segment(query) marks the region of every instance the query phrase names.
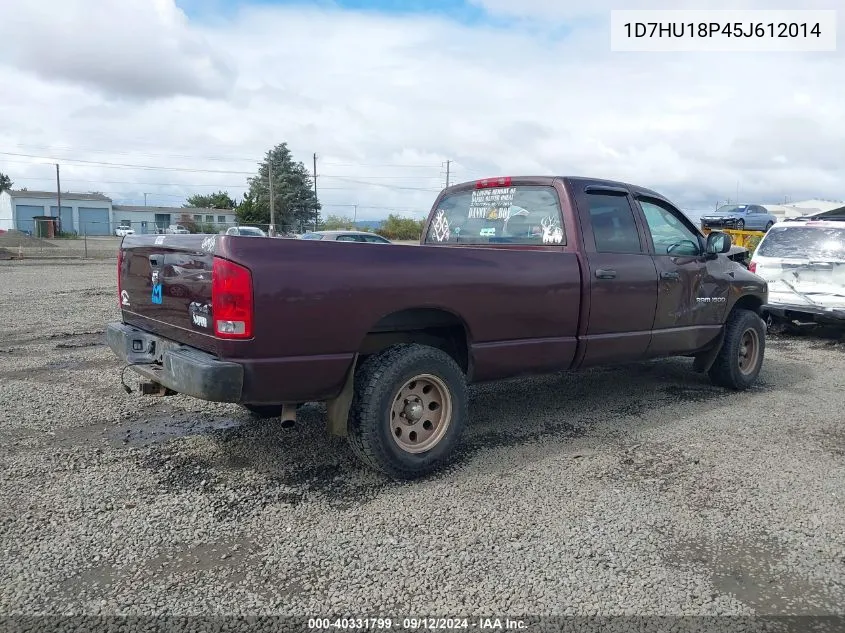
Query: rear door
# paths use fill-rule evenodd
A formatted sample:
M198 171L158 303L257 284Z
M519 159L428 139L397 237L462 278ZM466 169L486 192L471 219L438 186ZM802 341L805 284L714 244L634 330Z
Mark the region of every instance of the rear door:
M648 250L644 232L637 222L630 195L627 189L577 181L572 186L584 233L584 244L589 270L589 317L585 336L586 342L582 366L598 365L608 361L616 362L641 359L645 356L650 342L657 301L657 273L654 262Z
M643 216L658 277L658 297L652 337L648 352L651 357L694 351L705 345L718 335L724 318L730 286L726 258L710 259L704 258L704 239L682 212L664 200L637 194L636 201L638 210Z

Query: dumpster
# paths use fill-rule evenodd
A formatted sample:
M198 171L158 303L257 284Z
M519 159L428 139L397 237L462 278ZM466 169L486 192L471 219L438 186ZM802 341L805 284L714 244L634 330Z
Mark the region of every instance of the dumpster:
M33 218L35 225L35 229L34 233L36 237L46 238L50 239L55 238L58 233L58 228L57 224L58 218L51 216L35 216Z

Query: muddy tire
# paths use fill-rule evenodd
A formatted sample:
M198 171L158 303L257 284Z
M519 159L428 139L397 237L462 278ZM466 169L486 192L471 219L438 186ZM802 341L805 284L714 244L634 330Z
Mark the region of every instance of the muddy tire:
M766 333L766 324L754 311L737 308L732 311L725 326L725 336L720 352L708 373L713 384L737 390L745 390L755 382L762 366L765 351Z
M407 480L425 476L447 463L462 435L468 414L466 381L462 370L448 354L433 347L417 344L402 344L390 347L366 359L356 372L353 398L348 423L348 440L355 455L366 465L395 479Z

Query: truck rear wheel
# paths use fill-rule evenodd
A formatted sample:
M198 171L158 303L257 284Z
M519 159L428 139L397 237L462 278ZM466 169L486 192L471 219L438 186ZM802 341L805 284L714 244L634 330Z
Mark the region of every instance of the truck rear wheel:
M462 435L468 413L466 379L459 366L448 354L436 348L418 344L402 344L390 347L366 359L356 372L354 393L348 424L348 437L353 453L367 465L396 479L411 479L427 475L446 463Z
M738 390L745 390L755 382L762 366L765 349L766 328L762 319L754 312L750 310L737 308L732 311L727 321L724 340L720 351L709 371L709 377L714 384Z

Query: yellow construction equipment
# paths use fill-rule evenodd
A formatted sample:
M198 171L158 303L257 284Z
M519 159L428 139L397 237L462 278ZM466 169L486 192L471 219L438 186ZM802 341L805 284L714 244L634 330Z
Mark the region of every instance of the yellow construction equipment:
M766 233L763 231L752 231L729 229L717 229L731 236L731 241L733 245L741 246L752 252ZM702 232L706 235L711 231L711 229L701 228Z

